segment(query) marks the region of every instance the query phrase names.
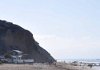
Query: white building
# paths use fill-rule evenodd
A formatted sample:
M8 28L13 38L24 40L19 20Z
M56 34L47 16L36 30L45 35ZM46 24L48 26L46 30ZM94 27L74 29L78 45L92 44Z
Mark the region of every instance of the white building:
M22 58L23 54L21 51L17 50L13 50L11 53L12 62L15 63L22 63L23 62Z
M12 62L15 63L33 63L35 61L32 59L22 59L23 56L25 56L22 51L17 50L13 50L11 53Z

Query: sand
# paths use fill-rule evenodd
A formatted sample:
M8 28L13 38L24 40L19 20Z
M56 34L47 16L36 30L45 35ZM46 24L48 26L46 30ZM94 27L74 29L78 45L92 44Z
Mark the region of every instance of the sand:
M92 70L92 69L86 66L82 66L84 67L80 66L74 66L67 64L63 63L51 64L43 64L39 63L36 63L32 64L4 64L0 65L0 70Z

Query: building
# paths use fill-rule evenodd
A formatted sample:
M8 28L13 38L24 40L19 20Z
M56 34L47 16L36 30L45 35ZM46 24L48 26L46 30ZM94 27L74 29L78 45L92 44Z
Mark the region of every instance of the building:
M35 61L32 59L26 59L22 58L26 55L22 53L24 52L18 50L14 50L12 51L11 52L11 61L9 62L16 63L33 63ZM27 55L28 55L28 54L27 53Z
M13 50L12 52L11 50L11 59L13 63L23 63L22 57L23 55L22 51L17 50Z

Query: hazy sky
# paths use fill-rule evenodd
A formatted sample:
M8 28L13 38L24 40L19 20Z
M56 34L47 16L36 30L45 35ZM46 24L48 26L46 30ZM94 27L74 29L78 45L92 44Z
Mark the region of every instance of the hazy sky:
M94 58L100 58L100 0L0 0L0 19L9 21L19 25L29 30L33 33L34 38L40 43L40 45L48 51L49 51L52 56L57 59L81 58L85 58L85 59L89 58L93 59Z

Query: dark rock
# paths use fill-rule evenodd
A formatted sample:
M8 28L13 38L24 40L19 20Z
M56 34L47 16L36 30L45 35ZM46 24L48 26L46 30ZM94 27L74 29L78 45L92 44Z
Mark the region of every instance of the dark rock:
M28 58L32 58L36 61L34 62L50 62L51 63L55 61L55 59L45 50L39 46L39 42L38 44L33 37L32 33L30 31L26 30L21 27L10 22L7 22L3 20L0 20L0 55L3 55L8 52L14 50L19 50L26 54L28 54Z

